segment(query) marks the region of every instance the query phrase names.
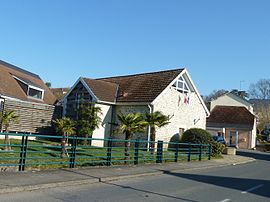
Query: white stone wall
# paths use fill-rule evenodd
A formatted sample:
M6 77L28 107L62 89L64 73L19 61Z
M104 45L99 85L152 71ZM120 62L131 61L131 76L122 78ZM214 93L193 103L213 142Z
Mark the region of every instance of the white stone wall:
M246 107L252 114L253 112L253 107L251 106L249 106L238 100L234 99L231 97L227 95L224 95L220 97L215 100L211 101L210 110L211 112L214 108L214 107L219 105L222 106L229 106Z
M170 122L167 126L157 129L156 140L161 140L169 142L171 138L175 135L179 135L179 128L183 128L186 130L192 128L199 128L206 129L206 112L200 100L195 92L186 95L177 91L173 88L169 88L165 93L156 100L153 107L155 111L161 111L163 114L171 116ZM185 96L189 97L189 103L185 103Z
M106 138L110 136L110 130L111 124L110 126L112 115L112 107L111 105L99 104L94 105L97 107L100 107L102 111L102 115L100 115L100 117L102 121L98 128L93 132L92 138L102 138L100 139ZM103 147L105 142L97 140L93 140L92 142L92 146L98 146Z

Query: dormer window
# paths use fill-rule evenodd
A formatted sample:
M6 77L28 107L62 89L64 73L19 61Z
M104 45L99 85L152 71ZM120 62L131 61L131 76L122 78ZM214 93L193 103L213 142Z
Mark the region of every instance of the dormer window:
M16 79L16 80L22 89L29 98L37 99L41 99L42 100L44 96L44 90L38 87L33 85L31 82L26 80L27 79L20 78L16 76L13 75L13 78Z
M44 90L36 88L37 87L29 86L28 91L28 96L31 97L38 99L43 99Z

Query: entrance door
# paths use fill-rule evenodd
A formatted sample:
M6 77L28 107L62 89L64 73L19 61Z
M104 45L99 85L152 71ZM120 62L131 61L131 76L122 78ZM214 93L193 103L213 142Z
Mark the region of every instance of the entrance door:
M238 131L230 131L229 135L230 133L230 146L238 147Z

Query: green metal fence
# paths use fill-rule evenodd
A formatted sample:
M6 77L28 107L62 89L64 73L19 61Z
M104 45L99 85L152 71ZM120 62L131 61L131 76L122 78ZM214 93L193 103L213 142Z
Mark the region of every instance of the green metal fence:
M143 140L129 140L131 141L110 138L106 139L88 138L84 138L73 135L68 137L62 136L35 135L31 134L4 133L0 133L0 168L7 167L13 167L18 168L19 171L23 171L26 169L37 169L56 168L67 167L72 168L86 166L105 166L134 164L134 165L146 163L158 163L175 162L196 160L211 159L211 145L201 144L192 144L168 142L159 141L155 142L151 142ZM5 137L9 137L10 143L5 142ZM149 148L149 145L154 145L154 147ZM66 144L62 144L65 140Z

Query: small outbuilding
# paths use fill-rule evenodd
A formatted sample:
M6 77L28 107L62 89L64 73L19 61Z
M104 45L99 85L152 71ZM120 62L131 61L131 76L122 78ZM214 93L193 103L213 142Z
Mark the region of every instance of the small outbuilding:
M245 107L241 106L218 106L218 105L213 108L210 115L207 119L206 125L208 130L212 135L223 134L228 146L234 146L237 148L246 149L250 149L256 147L256 116L252 113Z

